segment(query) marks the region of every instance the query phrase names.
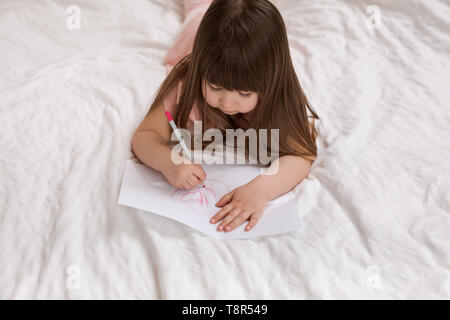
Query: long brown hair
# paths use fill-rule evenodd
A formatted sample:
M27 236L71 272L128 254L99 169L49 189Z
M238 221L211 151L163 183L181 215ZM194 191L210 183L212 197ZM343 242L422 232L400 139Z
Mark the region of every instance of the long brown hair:
M202 116L202 131L212 128L220 129L224 134L226 129L237 129L236 115L230 116L208 105L202 94L202 79L227 90L253 91L258 93L257 111L248 124L248 128L261 129L279 129L279 156L288 155L296 155L312 161L318 156L316 143L317 131L314 125L314 120L319 118L307 99L300 85L291 61L285 25L281 15L275 6L267 0L214 0L203 17L195 37L192 52L177 63L161 85L151 107L160 104L171 89L181 80L185 83L173 118L179 128L186 128L191 110L195 100ZM312 115L307 115L307 107ZM312 117L312 124L307 118ZM202 142L204 147L208 142Z

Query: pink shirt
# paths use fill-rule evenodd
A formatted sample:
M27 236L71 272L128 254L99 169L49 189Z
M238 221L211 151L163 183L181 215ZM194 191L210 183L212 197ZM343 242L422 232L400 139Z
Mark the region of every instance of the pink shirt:
M163 100L163 105L165 110L170 112L173 116L174 115L176 107L179 101L184 83L183 81L179 81L178 85L173 88L166 96ZM190 113L187 125L187 129L193 131L193 121L202 121L202 116L200 110L199 110L196 102L194 102L193 106ZM252 110L251 112L244 114L245 119L249 122L252 117ZM247 126L245 121L241 121L240 125L244 130Z

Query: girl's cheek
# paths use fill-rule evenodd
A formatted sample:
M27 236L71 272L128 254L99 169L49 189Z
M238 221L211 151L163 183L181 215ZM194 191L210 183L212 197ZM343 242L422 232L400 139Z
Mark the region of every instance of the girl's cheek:
M248 98L247 99L245 105L248 112L252 110L256 107L258 101L258 97L257 94L254 98L253 96Z
M208 89L204 87L202 89L203 97L209 105L213 106L214 108L217 104L216 99L216 97L215 93Z
M252 111L256 106L257 104L257 101L254 100L254 101L251 102L246 104L244 109L246 110L244 111L242 112L245 113Z
M216 95L218 94L208 94L208 104L216 108L218 108L219 100L218 96Z
M216 103L214 99L212 99L209 95L207 100L206 98L207 103L211 106L215 108L216 108Z

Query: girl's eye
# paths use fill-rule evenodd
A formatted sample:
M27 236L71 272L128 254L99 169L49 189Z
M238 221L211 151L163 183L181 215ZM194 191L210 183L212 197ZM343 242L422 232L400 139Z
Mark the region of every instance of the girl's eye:
M214 91L219 91L222 89L220 88L214 87L211 85L208 86Z
M215 87L210 84L209 83L209 87L214 91L219 91L223 89L219 87ZM251 92L245 93L247 92L239 92L241 96L245 97L249 97L251 94Z

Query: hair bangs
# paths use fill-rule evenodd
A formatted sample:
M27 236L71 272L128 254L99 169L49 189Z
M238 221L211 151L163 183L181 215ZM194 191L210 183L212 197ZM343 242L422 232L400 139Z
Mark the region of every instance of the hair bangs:
M248 61L252 58L245 54L244 55L245 49L235 42L234 44L226 45L220 50L210 47L211 53L205 51L205 57L204 59L200 59L200 72L202 77L211 84L218 86L230 91L248 91L261 92L263 87L263 83L258 83L258 79L263 80L257 76L259 72L255 69L256 63ZM220 52L213 59L205 58L215 56L211 52Z

